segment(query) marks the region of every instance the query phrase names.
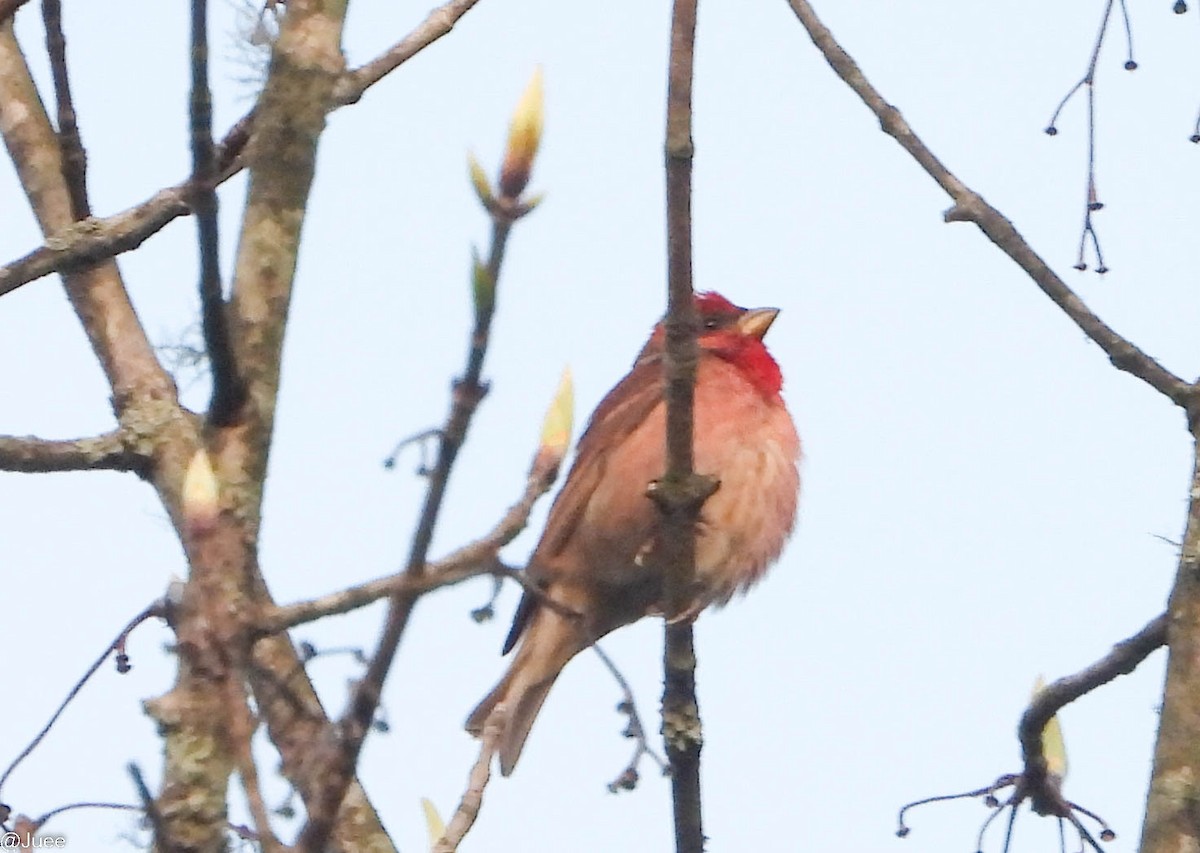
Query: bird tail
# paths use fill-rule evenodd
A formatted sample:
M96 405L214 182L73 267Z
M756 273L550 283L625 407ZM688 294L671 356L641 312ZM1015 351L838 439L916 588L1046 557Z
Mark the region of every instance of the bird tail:
M522 638L516 655L505 676L471 713L465 725L467 731L477 737L482 735L488 720L497 706L503 703L505 714L497 744L501 773L507 777L512 773L534 722L555 681L567 662L586 646L583 636L572 621L545 607L539 606Z

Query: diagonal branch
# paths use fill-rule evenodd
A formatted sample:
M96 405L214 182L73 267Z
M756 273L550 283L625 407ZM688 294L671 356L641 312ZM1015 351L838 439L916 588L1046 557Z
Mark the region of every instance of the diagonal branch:
M151 460L136 450L131 436L123 430L115 430L98 436L69 440L51 440L28 436L0 436L0 471L29 473L65 472L91 470L133 471L144 472Z
M75 221L58 141L34 84L10 22L0 25L0 132L43 233L51 239L74 225ZM120 411L134 399L146 397L161 401L175 401L175 383L161 367L133 309L116 264L110 261L83 272L65 275L66 291L113 391L115 407Z
M418 577L407 572L382 578L309 601L266 609L259 620L258 630L263 634L275 633L327 616L349 612L385 597L401 594L416 595L486 574L523 580L523 575L501 564L497 558L498 551L514 539L525 527L534 504L552 485L554 478L545 468L535 466L531 471L521 498L509 508L494 528L478 540L455 551L441 560L427 564Z
M73 229L59 229L43 246L0 268L0 296L51 273L78 270L136 248L175 219L192 213L193 183L189 180L161 190L148 200L115 215L100 219L89 218ZM403 39L379 57L341 76L335 86L330 110L357 102L367 90L408 60L445 35L480 0L452 0L430 13L428 17ZM245 165L240 158L252 130L254 113L252 109L232 127L215 150L216 185L241 172ZM12 0L0 0L0 11L5 3Z
M437 840L433 848L433 853L454 853L474 824L482 805L483 795L490 780L492 761L505 720L503 713L493 713L489 718L480 739L480 750L479 755L469 774L467 786L454 813L441 838Z
M1172 373L1097 317L1028 244L1008 219L962 182L926 147L896 108L887 102L871 84L853 59L841 46L816 15L807 0L787 1L815 44L840 78L855 92L879 119L883 130L901 145L953 200L954 204L945 214L946 222L969 221L975 223L991 241L1020 266L1047 296L1091 339L1100 346L1114 366L1140 379L1182 407L1196 406L1197 391L1190 384Z
M1048 813L1039 809L1039 792L1044 791L1048 770L1043 748L1043 732L1052 717L1066 705L1122 675L1131 673L1153 652L1167 643L1167 614L1162 614L1150 622L1136 634L1116 644L1108 654L1080 672L1057 680L1037 693L1022 716L1018 731L1024 762L1023 783L1033 798L1033 808L1040 813Z
M334 89L334 101L336 105L347 105L358 102L366 90L426 47L450 32L458 21L477 4L480 0L451 0L431 11L423 21L413 31L382 55L345 75Z
M414 536L404 576L418 583L424 577L427 555L450 475L475 411L487 390L486 383L482 382L482 369L490 337L491 322L494 315L494 294L512 221L493 212L493 235L489 260L482 274L486 276L488 299L476 299L476 315L463 376L454 382L451 408L440 434L438 456L430 476L424 505ZM296 850L306 853L322 850L332 824L332 815L352 774L378 703L383 686L420 593L399 591L391 597L383 631L364 678L355 686L348 708L338 723L336 741L325 745L325 771L328 781L320 804L315 808L310 805L309 819L296 844ZM552 479L558 468L556 461L553 470L542 473Z
M0 268L0 297L25 284L56 272L68 274L77 272L112 257L135 249L175 219L192 212L188 202L189 188L187 183L161 190L149 199L125 211L103 219L90 218L63 228L47 239L44 245Z

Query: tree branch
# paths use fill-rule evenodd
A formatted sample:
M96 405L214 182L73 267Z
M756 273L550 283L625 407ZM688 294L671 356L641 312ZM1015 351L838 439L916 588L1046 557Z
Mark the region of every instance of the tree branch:
M520 574L498 563L497 552L511 541L525 528L532 508L538 499L548 491L554 481L553 473L534 465L527 482L524 493L489 533L440 560L427 564L418 577L406 572L382 578L309 601L267 609L260 618L258 630L263 634L275 633L324 617L348 612L390 595L405 594L417 595L485 574L511 577Z
M28 473L66 472L90 470L135 471L144 474L151 460L136 451L128 433L123 430L115 430L99 436L69 440L50 440L29 436L0 436L0 471Z
M1200 423L1193 418L1191 425L1194 457L1186 522L1176 575L1166 614L1168 653L1165 684L1145 817L1139 853L1162 853L1200 847L1200 813L1193 805L1200 800L1200 715L1196 711L1197 698L1200 694L1200 669L1195 664L1200 658Z
M1037 693L1022 716L1018 730L1024 763L1023 786L1028 789L1034 810L1040 814L1055 813L1046 809L1050 804L1040 802L1048 771L1047 762L1043 750L1043 732L1052 717L1066 705L1122 675L1132 673L1147 656L1167 643L1167 614L1162 614L1150 622L1136 634L1116 644L1107 655L1082 671L1057 680Z
M66 43L62 27L61 0L42 0L47 45L57 106L58 128L58 138L63 164L63 173L70 197L73 219L77 221L89 217L91 212L86 183L87 169L87 159L81 140L70 88L66 59Z
M136 248L175 219L194 212L190 202L195 188L190 179L172 187L161 190L148 200L110 217L85 219L77 227L58 229L43 246L0 268L0 296L51 273L76 271ZM330 110L357 102L366 90L451 30L453 26L479 0L452 0L434 11L407 36L381 56L341 76L335 85ZM239 173L245 165L239 159L252 131L255 114L253 110L238 120L215 150L216 186ZM12 0L0 0L0 11L6 3Z
M497 747L497 743L505 721L505 712L490 714L480 740L480 750L479 755L469 774L467 787L443 835L433 847L433 853L454 853L474 824L482 804L483 795L490 778L491 763Z
M103 219L90 218L65 227L49 237L44 245L0 268L0 297L27 283L56 272L67 274L76 273L114 256L135 249L175 219L191 212L188 201L189 185L185 183L158 192L148 200L130 209Z
M834 71L862 100L879 119L883 130L901 145L953 200L954 204L945 214L946 222L967 221L974 222L990 240L1016 263L1061 310L1090 338L1100 346L1115 367L1140 379L1182 407L1196 406L1197 391L1191 384L1176 376L1097 317L1028 244L1009 220L963 183L926 147L897 109L886 101L867 79L851 56L845 51L816 15L807 0L787 0L790 6Z
M12 18L15 14L28 0L0 0L0 25L4 24Z
M73 686L44 726L8 766L0 777L0 791L4 787L12 773L41 743L60 717L90 679L109 658L116 651L118 656L118 671L128 671L127 657L123 666L121 662L128 636L142 623L154 617L163 618L166 614L165 601L159 600L150 605L126 624L111 643L102 652ZM38 820L38 824L43 823L49 818L49 814Z
M691 596L695 569L695 531L701 505L714 489L716 483L693 472L693 406L697 351L696 338L697 325L692 280L691 207L692 136L691 108L697 0L674 0L672 19L665 144L668 266L668 303L665 364L667 416L667 471L650 493L662 515L665 632L662 722L666 753L672 772L673 810L677 853L701 853L704 846L700 780L701 724L695 690L695 657L691 619L674 618L686 611Z
M9 22L0 26L0 132L43 233L51 237L71 228L75 221L59 145ZM175 386L169 375L162 369L131 305L115 263L107 261L85 272L65 275L66 291L113 390L115 407L119 412L134 399L149 397L163 402L176 400Z
M212 103L208 77L207 0L192 0L191 43L191 94L189 99L194 191L191 204L196 216L199 262L199 291L201 306L201 323L210 366L212 387L208 416L210 422L219 426L230 423L244 399L244 392L238 377L231 344L220 272L216 157L212 136Z
M423 21L413 31L382 55L343 76L334 89L334 103L339 106L356 103L369 88L426 47L450 32L461 17L473 8L479 0L451 0L431 11Z
M541 104L538 96L535 121L524 128L537 130L516 140L511 130L500 182L501 197L492 200L489 190L480 197L492 218L492 242L486 266L476 260L473 272L475 316L463 375L453 383L451 408L438 436L438 456L429 477L424 505L415 531L404 575L418 584L424 577L428 551L452 470L478 405L488 390L481 377L489 342L498 282L508 237L514 222L532 210L534 205L523 202L520 196L528 180L540 136ZM308 821L296 843L299 853L318 853L323 850L333 814L354 771L386 679L420 592L401 590L392 595L381 635L363 678L355 686L348 707L336 725L336 735L321 746L321 760L326 786L319 803L309 808ZM529 478L555 478L562 455L537 453Z

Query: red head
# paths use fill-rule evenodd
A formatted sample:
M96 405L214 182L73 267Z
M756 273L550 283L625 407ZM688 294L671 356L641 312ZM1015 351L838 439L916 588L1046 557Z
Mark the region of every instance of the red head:
M695 304L699 321L698 345L704 351L712 353L738 367L765 396L777 396L783 384L780 368L761 341L780 311L773 308L746 309L735 305L719 293L710 291L695 294ZM665 329L661 321L656 327L638 359L647 355L661 353L665 347Z

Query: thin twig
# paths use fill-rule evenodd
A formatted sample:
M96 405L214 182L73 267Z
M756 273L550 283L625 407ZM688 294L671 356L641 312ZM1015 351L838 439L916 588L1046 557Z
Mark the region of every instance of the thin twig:
M40 830L52 818L69 811L81 809L94 809L128 811L142 813L142 807L136 805L106 802L85 802L72 803L57 807L43 814L34 821L35 826Z
M47 46L56 98L58 123L57 134L62 157L62 168L69 195L73 218L77 221L91 217L91 212L86 183L87 167L86 154L82 145L70 88L66 57L66 44L62 26L61 0L43 0L43 17L46 30Z
M1195 405L1196 392L1190 384L1172 373L1097 317L1028 244L1005 217L951 173L920 139L895 107L888 103L866 78L855 62L818 18L807 0L788 0L790 6L813 41L837 74L863 101L880 120L882 129L901 145L953 200L954 204L945 214L946 221L973 221L987 237L1020 266L1047 296L1091 339L1097 343L1117 368L1139 378L1184 408Z
M1078 673L1059 679L1038 692L1021 718L1018 731L1024 762L1023 783L1029 789L1033 808L1040 814L1053 813L1043 794L1048 770L1042 743L1042 733L1051 718L1064 706L1121 675L1133 672L1142 661L1167 641L1167 614L1162 614L1150 622L1136 634L1116 644L1110 653Z
M216 158L212 134L212 101L208 75L207 0L192 0L191 41L191 89L189 111L193 164L191 205L196 217L199 261L199 291L201 306L201 322L210 366L212 388L208 417L210 422L218 426L229 424L244 398L231 347L220 272Z
M284 847L275 835L271 826L268 810L263 799L252 748L253 737L256 724L249 706L244 679L227 679L225 685L228 697L225 707L229 717L230 737L233 742L234 757L250 811L255 824L255 838L260 842L262 853L280 853Z
M667 470L651 493L662 515L661 543L663 552L665 633L662 725L667 758L670 762L676 853L701 853L704 846L700 776L702 730L695 690L695 655L691 620L670 618L687 610L695 569L695 528L702 502L714 491L716 483L693 472L693 404L697 354L696 333L697 325L692 280L691 213L693 57L698 0L675 0L672 15L665 140L668 271L665 372Z
M56 272L80 269L136 248L176 218L193 213L190 201L194 184L189 180L161 190L148 200L111 217L85 220L81 228L57 233L42 246L0 268L0 297L34 280ZM331 110L357 102L364 92L398 67L450 31L451 26L479 0L452 0L434 11L408 35L385 53L357 69L347 72L335 86ZM218 185L240 172L245 165L240 156L251 135L255 112L251 110L231 127L215 151L215 165ZM0 22L4 5L14 0L0 0ZM28 0L15 0L18 6Z
M617 707L619 711L628 717L628 724L625 731L626 736L635 740L634 753L625 767L607 787L612 794L622 790L633 790L639 778L638 770L642 757L649 755L664 776L670 774L670 765L651 747L637 707L637 703L630 684L616 664L597 642L592 642L591 647L615 681L622 693L622 698Z
M521 573L501 564L497 558L497 552L514 539L525 527L534 504L552 486L553 478L536 469L531 472L522 495L506 512L493 529L479 539L426 566L419 574L404 572L375 580L312 600L268 609L260 617L257 630L260 635L275 633L331 615L346 613L388 596L403 594L416 596L441 587L455 584L483 574L490 574L514 578L528 589L537 589Z
M497 743L505 721L504 710L490 714L481 738L479 755L469 774L468 784L453 815L444 832L433 848L433 853L453 853L474 824L481 807L483 795L490 778L490 770Z
M427 462L427 452L428 444L431 439L440 437L441 429L435 427L425 429L398 441L396 445L383 462L383 466L388 469L394 468L401 452L409 446L414 445L420 447L421 460L417 473L421 476L427 476L430 472L430 467Z
M1022 716L1018 729L1024 764L1021 774L1004 774L989 786L960 794L930 797L905 805L899 812L897 836L903 837L910 833L904 815L914 807L935 802L982 796L994 810L980 828L976 843L976 850L982 850L984 835L997 816L1006 808L1011 811L1005 837L1005 850L1011 842L1012 827L1018 807L1028 799L1034 813L1069 821L1078 833L1082 846L1101 851L1100 844L1082 823L1079 814L1098 823L1100 841L1111 841L1116 835L1106 821L1096 813L1065 798L1062 792L1062 777L1050 772L1043 746L1043 733L1051 718L1066 705L1123 674L1131 673L1154 651L1167 643L1167 614L1162 614L1134 635L1116 644L1110 653L1082 671L1061 679L1039 690ZM1013 787L1013 793L1003 802L996 800L995 792Z
M124 655L124 646L129 635L137 626L151 618L165 616L166 609L163 601L159 600L149 606L130 621L96 659L77 682L71 688L49 720L30 742L9 765L0 777L0 792L16 768L37 748L66 709L87 682L105 662L115 650L120 655Z
M1089 243L1096 260L1096 272L1100 274L1108 273L1092 215L1105 207L1099 199L1096 181L1096 102L1095 77L1099 56L1111 19L1114 6L1113 0L1107 0L1085 72L1083 77L1071 87L1058 104L1045 130L1048 135L1055 137L1058 133L1057 122L1064 107L1081 88L1087 89L1087 175L1083 226L1081 230L1077 258L1074 268L1081 271L1088 269L1086 258ZM1124 66L1125 70L1135 70L1138 66L1134 58L1132 28L1128 10L1125 0L1121 0L1120 5L1126 38L1127 56Z
M131 761L127 767L137 793L143 804L142 808L153 831L156 842L161 843L167 843L168 839L165 829L163 818L138 766Z
M377 706L383 686L420 593L399 591L391 596L383 630L365 675L355 686L348 708L336 725L337 737L327 744L326 783L320 795L310 803L308 821L298 837L296 849L302 853L316 853L324 848L338 806L350 781ZM492 243L485 271L491 287L490 299L476 299L476 317L470 340L464 374L453 383L451 408L440 434L437 460L429 476L425 502L417 525L405 571L406 576L419 581L424 575L428 552L451 471L475 411L488 389L481 379L495 305L494 295L513 219L493 213ZM508 207L515 207L520 199L500 199Z
M67 440L50 440L29 436L0 436L0 471L28 473L64 472L91 470L134 471L145 472L150 460L136 451L130 436L123 430L119 429L96 437Z
M451 0L432 10L416 28L382 55L345 75L335 88L334 101L336 105L347 105L359 101L366 90L426 47L450 32L459 19L474 7L479 0Z

